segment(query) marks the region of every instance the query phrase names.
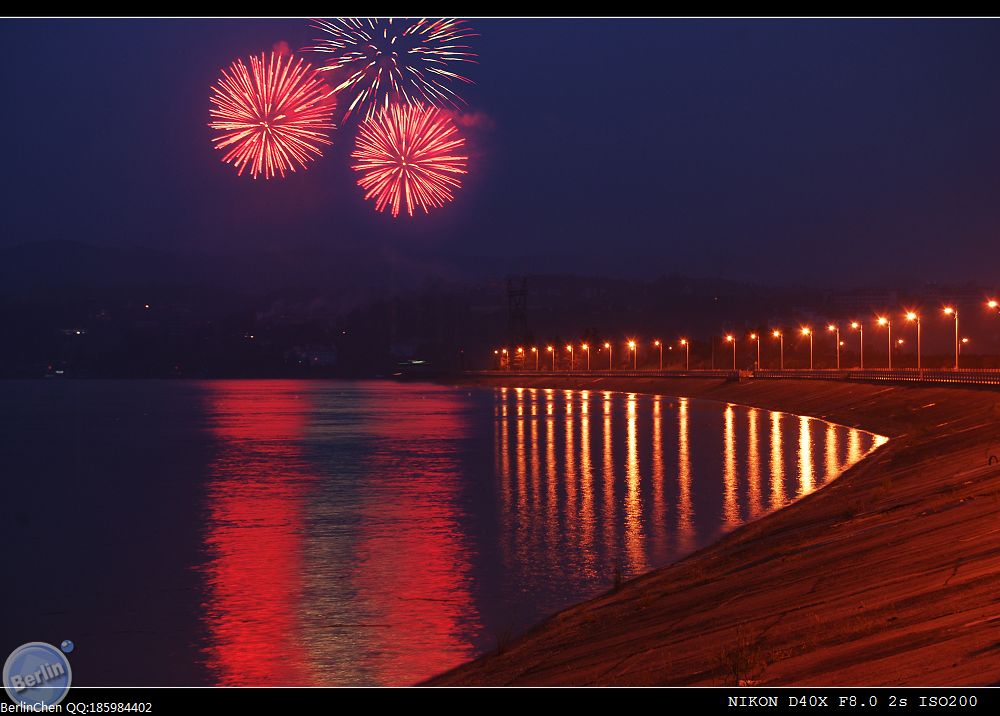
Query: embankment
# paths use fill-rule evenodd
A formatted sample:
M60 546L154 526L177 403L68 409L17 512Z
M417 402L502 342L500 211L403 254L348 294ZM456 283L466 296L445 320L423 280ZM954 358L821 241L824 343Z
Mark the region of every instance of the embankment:
M722 685L745 681L767 685L1000 685L1000 465L991 456L1000 457L1000 393L974 389L893 387L818 381L762 381L739 384L710 379L510 379L492 380L510 386L622 390L715 399L822 418L889 436L891 441L829 485L786 508L747 525L684 560L626 583L621 589L562 611L504 648L429 681L437 685Z

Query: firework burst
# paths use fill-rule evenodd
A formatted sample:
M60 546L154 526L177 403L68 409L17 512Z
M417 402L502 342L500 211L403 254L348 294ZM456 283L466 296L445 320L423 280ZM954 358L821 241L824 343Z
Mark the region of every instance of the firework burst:
M416 104L393 104L360 125L355 149L351 156L358 161L351 168L362 173L357 184L366 191L365 199L374 199L376 210L381 212L389 207L393 216L397 217L403 204L411 217L418 206L427 213L431 207L440 207L453 199L453 190L461 187L459 176L466 173L467 156L458 154L464 143L448 113L437 108Z
M335 126L331 119L336 105L333 92L305 60L296 60L290 55L271 53L269 59L262 54L250 58L249 69L240 58L225 70L212 90L209 127L220 132L212 139L216 149L226 150L221 161L235 165L240 176L248 168L254 179L262 173L267 180L278 175L284 178L286 171L295 171L297 166L305 169L308 162L322 154L320 146L333 144L328 137Z
M418 102L440 107L460 107L465 103L449 85L472 82L453 68L456 63L474 63L476 56L465 42L476 34L461 20L450 18L433 19L342 18L313 20L313 26L324 33L309 50L328 55L321 71L336 71L336 76L342 79L334 91L346 94L344 121L356 111L369 120L380 110L397 103L413 104Z

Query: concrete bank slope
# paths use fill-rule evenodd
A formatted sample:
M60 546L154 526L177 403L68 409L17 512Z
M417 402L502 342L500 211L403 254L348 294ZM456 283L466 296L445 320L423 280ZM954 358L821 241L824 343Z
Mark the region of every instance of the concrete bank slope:
M764 685L1000 685L1000 466L989 455L1000 457L1000 392L952 388L918 388L787 380L738 384L706 379L631 379L547 380L501 379L508 386L621 390L708 398L813 416L889 436L891 441L829 485L789 507L747 525L684 560L628 582L621 589L560 612L504 648L430 680L435 685L717 685L746 682Z

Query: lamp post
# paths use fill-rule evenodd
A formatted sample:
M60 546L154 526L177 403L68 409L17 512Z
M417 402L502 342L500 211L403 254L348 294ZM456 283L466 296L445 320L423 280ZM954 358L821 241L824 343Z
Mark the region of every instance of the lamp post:
M810 370L814 370L813 355L813 333L810 328L804 326L801 330L803 335L808 336L810 341Z
M779 368L782 372L784 370L783 351L783 333L779 330L774 330L772 334L774 337L779 339L780 351L780 359Z
M510 370L510 363L508 350L503 347L502 352L501 360L502 358L502 365L505 359L507 369Z
M537 347L532 347L531 350L535 355L535 370L538 371L539 369L539 352Z
M836 369L840 371L840 349L841 343L840 339L839 326L831 324L828 327L828 331L835 332L836 334Z
M860 336L859 342L860 350L860 369L863 370L864 368L863 353L863 324L854 320L851 324L851 328L854 329L859 330Z
M553 346L549 345L547 349L551 356L551 361L552 371L555 372L555 351Z
M726 335L725 338L726 341L732 344L733 352L733 371L737 371L736 364L736 343L735 339L733 335Z
M654 340L654 346L658 347L659 351L659 370L662 371L663 369L663 348L662 344L660 340Z
M587 369L589 372L591 368L590 355L589 344L583 343L580 348L586 353L587 357Z
M637 370L637 348L635 340L629 340L627 344L632 353L633 357L633 370Z
M756 341L757 357L756 364L756 369L760 371L760 358L761 354L760 343L760 335L754 332L750 334L750 339Z
M604 343L604 348L607 349L609 358L609 370L613 370L612 359L612 347L609 341Z
M959 319L958 310L955 308L950 306L944 308L943 312L947 315L952 315L954 318L955 342L955 356L954 369L959 370L960 345L959 334Z
M888 360L888 369L892 371L892 345L893 347L891 336L891 321L885 317L878 317L877 322L878 325L886 327L888 332L888 349L889 353Z
M917 368L918 372L922 377L921 348L921 324L919 315L915 311L910 311L905 314L906 320L911 322L915 320L917 329Z
M686 354L685 365L685 370L690 372L690 344L688 340L682 338L679 343L684 346Z
M569 352L571 361L571 371L575 370L575 357L574 350L572 344L567 344L566 349Z
M518 347L516 350L521 370L524 370L524 354L525 352L523 347Z
M962 347L968 345L970 340L968 337L963 337L959 345L959 353L961 353L961 351Z
M500 357L500 353L498 349L494 349L494 354L497 358L497 366L498 370L503 368L502 367L502 360Z

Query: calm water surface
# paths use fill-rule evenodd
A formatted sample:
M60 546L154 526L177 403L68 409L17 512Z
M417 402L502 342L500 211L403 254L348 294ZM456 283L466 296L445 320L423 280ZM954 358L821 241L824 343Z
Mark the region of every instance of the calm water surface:
M691 399L587 391L451 388L427 384L280 381L128 382L0 382L6 424L0 440L6 515L0 533L9 560L0 613L0 653L24 642L74 640L74 681L81 684L409 684L491 649L554 611L607 590L617 569L629 576L669 563L737 526L823 486L885 439L806 417Z

